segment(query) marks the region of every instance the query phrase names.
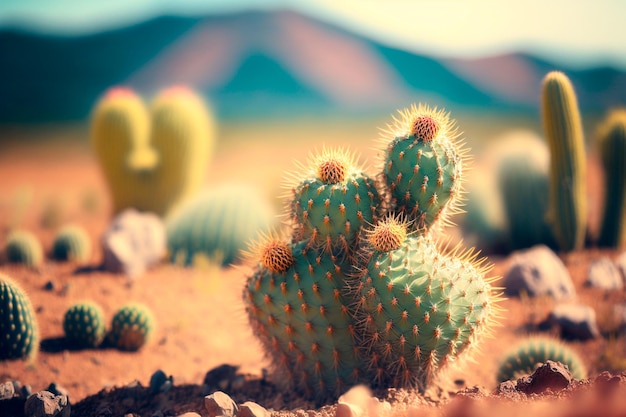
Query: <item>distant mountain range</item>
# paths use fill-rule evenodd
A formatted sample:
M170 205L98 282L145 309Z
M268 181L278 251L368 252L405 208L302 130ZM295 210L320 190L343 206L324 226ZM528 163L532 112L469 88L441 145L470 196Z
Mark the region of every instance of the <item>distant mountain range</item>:
M569 75L577 91L580 105L584 110L600 112L617 105L626 105L626 73L615 68L605 67L580 70L544 61L530 55L514 53L482 59L455 59L427 56L390 46L292 11L271 11L197 17L161 17L120 29L81 37L53 37L13 30L0 30L0 123L23 123L85 120L98 97L108 88L115 85L127 85L149 98L162 88L176 83L192 86L206 96L221 117L259 117L315 113L348 113L383 112L388 114L413 102L425 102L450 109L476 109L492 111L538 111L541 80L548 71L558 68Z

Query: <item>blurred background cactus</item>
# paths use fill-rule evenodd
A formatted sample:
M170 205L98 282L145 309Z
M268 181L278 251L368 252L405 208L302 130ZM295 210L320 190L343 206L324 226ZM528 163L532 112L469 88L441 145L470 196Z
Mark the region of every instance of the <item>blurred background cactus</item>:
M21 264L31 268L38 268L42 263L44 258L42 245L38 237L32 232L24 230L15 230L8 235L5 250L7 262Z
M82 226L74 225L67 225L58 231L53 241L52 256L55 260L82 263L88 262L92 255L92 246L91 239L87 232Z
M604 189L605 195L600 233L598 240L598 245L604 247L624 248L626 244L626 109L618 109L609 113L598 129L596 136L596 144L598 148L604 172Z
M225 183L210 189L205 190L189 200L168 218L166 225L166 231L171 262L184 265L193 265L195 256L200 254L219 261L225 266L241 259L243 250L247 248L249 242L258 237L259 233L270 230L276 223L276 215L272 206L258 190L245 184Z
M101 309L96 303L89 301L75 303L69 308L64 315L63 322L63 328L66 339L70 344L80 348L94 348L99 346L104 340L106 333L104 315Z
M2 336L0 339L0 360L25 359L34 359L39 351L39 331L36 316L28 296L17 282L5 274L0 273L0 333Z
M113 316L107 339L111 345L122 350L135 351L140 349L151 340L155 330L156 322L152 312L148 306L138 303L129 303L119 308Z
M542 115L544 131L550 151L550 186L549 221L560 249L566 251L583 248L587 226L586 149L583 135L584 133L575 90L569 78L563 72L553 71L545 75L542 86Z

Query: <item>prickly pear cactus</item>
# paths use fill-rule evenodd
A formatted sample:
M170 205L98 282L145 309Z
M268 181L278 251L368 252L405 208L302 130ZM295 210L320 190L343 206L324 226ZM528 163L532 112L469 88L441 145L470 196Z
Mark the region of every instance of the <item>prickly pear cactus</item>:
M303 174L296 176L299 182L293 189L293 198L291 202L291 210L295 231L295 240L309 240L311 246L317 248L323 247L327 250L334 248L348 251L355 243L362 226L375 222L379 214L380 199L373 180L369 177L356 165L355 158L343 149L324 150L310 159L309 165L303 168Z
M604 171L605 191L604 209L598 244L605 247L623 248L626 244L626 113L626 109L619 109L610 113L598 129L596 141Z
M499 382L517 378L533 373L538 365L548 360L560 362L567 366L575 379L583 379L587 377L587 371L583 361L576 351L560 341L552 338L540 336L534 336L523 340L509 350L500 361L497 378Z
M542 111L544 130L550 150L551 161L550 168L550 202L549 217L557 242L562 250L568 251L583 248L587 222L586 163L585 148L582 123L578 107L575 91L568 77L561 72L553 71L545 76L542 87Z
M96 304L92 302L81 302L73 305L66 311L63 321L63 327L66 338L68 342L82 348L94 348L99 346L105 338L106 332L104 316L100 307Z
M444 112L420 104L400 112L400 118L395 120L395 124L389 126L388 133L383 139L386 147L383 170L383 179L391 200L391 209L397 213L404 213L412 223L413 227L424 234L435 224L445 225L451 221L448 216L457 212L461 202L462 193L463 167L467 162L466 153L458 136L454 121Z
M43 248L37 236L30 232L25 230L17 230L10 233L7 239L5 251L8 262L22 264L31 268L36 268L41 265L43 258Z
M348 308L350 301L346 296L346 276L351 266L327 251L317 251L309 246L307 241L289 244L273 236L260 242L254 251L257 255L257 266L253 275L248 279L244 295L250 321L271 359L276 380L287 389L297 389L306 395L323 399L330 395L338 395L351 386L362 380L361 363L355 344L355 324Z
M62 261L69 261L82 263L87 261L91 258L92 250L91 240L85 229L76 225L68 225L59 230L55 237L52 250L52 255L54 259Z
M367 244L361 252L362 263L359 267L363 274L355 284L357 302L355 310L359 324L359 346L377 385L425 388L432 383L439 372L470 349L493 326L498 298L485 274L488 269L471 254L444 254L428 236L407 236L406 225L397 217L388 217L368 232Z
M0 333L2 336L0 339L0 360L27 359L32 359L37 355L39 348L39 333L35 314L30 301L28 297L24 291L16 282L6 275L0 273Z
M120 308L115 314L112 319L111 327L108 336L109 341L112 345L122 350L134 351L138 350L148 343L154 331L156 325L155 320L151 311L147 306L135 303L130 303Z

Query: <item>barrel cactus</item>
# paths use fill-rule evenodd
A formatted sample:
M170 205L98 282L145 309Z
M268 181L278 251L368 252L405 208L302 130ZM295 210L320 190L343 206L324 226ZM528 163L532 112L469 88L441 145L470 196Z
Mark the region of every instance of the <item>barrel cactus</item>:
M0 360L27 359L33 360L39 351L39 334L36 316L29 298L20 285L8 276L0 273L0 333L2 336L0 339Z
M62 261L69 261L83 263L89 260L92 253L92 246L90 237L84 228L77 225L68 225L58 231L54 239L52 250L52 255L54 259Z
M130 303L121 307L115 314L112 319L111 326L108 336L109 341L113 346L123 350L134 351L138 350L148 343L153 335L156 324L152 311L147 306L137 303Z
M608 247L623 248L626 244L626 123L626 109L619 109L611 112L599 127L596 137L596 141L604 171L605 192L604 209L598 242L599 246Z
M43 263L43 247L37 236L30 232L25 230L15 230L8 235L5 249L7 260L8 262L21 264L33 268L37 268Z
M516 378L533 373L538 365L548 360L562 363L567 366L575 379L583 379L587 377L587 371L583 361L576 351L557 339L543 336L532 336L522 340L514 346L504 355L499 364L497 379L500 382Z
M551 160L550 167L550 188L549 219L552 225L555 237L559 246L562 250L569 251L583 247L587 225L586 160L582 122L578 107L575 91L568 77L561 72L553 71L545 76L542 87L542 111L544 130L549 147Z
M77 303L71 306L66 312L63 319L63 328L67 342L81 348L94 348L99 346L105 338L106 332L104 316L100 307L95 303L86 301Z
M383 163L383 173L384 185L391 198L391 209L397 213L405 213L415 229L424 234L435 225L445 225L451 222L450 215L458 212L462 202L462 192L463 170L468 161L467 155L454 122L444 111L434 109L421 104L402 111L383 139L386 151Z
M224 266L240 260L249 242L257 237L259 232L268 231L275 223L275 213L271 206L256 189L242 184L223 184L215 188L200 193L188 201L169 217L166 223L168 246L172 262L179 262L185 265L192 265L196 255L201 254L211 259L220 259Z

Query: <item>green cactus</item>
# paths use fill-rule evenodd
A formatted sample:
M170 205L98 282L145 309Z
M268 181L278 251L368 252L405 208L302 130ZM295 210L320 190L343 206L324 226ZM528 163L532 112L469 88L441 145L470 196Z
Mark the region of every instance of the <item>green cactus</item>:
M626 108L612 111L598 129L596 141L604 170L605 191L604 210L602 218L602 223L597 245L605 247L623 248L626 244L626 113Z
M355 324L348 309L349 300L346 296L346 275L350 270L350 264L345 261L346 257L338 258L326 250L320 252L310 247L308 241L288 244L277 238L269 238L258 245L257 269L248 280L244 296L250 321L257 335L261 340L271 361L276 379L288 389L297 389L306 395L323 399L330 395L338 395L356 383L364 381L361 363L354 341Z
M567 365L574 378L579 379L583 379L587 377L587 372L584 363L578 354L573 349L556 339L542 336L532 336L521 341L511 348L504 356L500 362L497 377L499 382L517 378L534 372L538 364L543 363L548 360L559 362Z
M54 259L62 261L69 261L83 263L89 261L92 253L92 246L90 237L84 228L76 225L68 225L59 230L54 239L52 251L52 255Z
M7 275L0 273L0 336L0 360L27 359L31 360L35 358L39 349L39 335L36 317L30 301L27 295L18 283L13 280Z
M37 268L42 264L43 258L43 250L42 245L37 236L30 232L25 230L17 230L10 233L7 239L5 251L8 262L22 264L31 268Z
M94 348L99 346L105 338L106 332L104 316L100 307L96 304L92 302L81 302L73 305L66 311L63 321L63 328L67 341L72 344L82 348Z
M458 133L453 120L445 113L420 104L400 112L400 117L388 131L393 139L384 138L386 149L383 172L384 182L391 199L392 210L399 213L405 213L415 228L424 234L435 224L445 225L450 223L449 215L459 212L462 194L463 167L467 163L466 152L458 138Z
M303 173L296 178L304 178L293 189L293 198L290 205L290 209L295 229L295 241L308 239L312 247L318 248L323 247L327 250L334 248L348 251L354 244L362 226L375 222L378 216L380 200L373 180L363 173L361 168L357 167L353 156L343 149L323 150L321 154L314 156L307 167L303 167Z
M360 269L363 274L354 286L357 290L356 312L360 338L359 343L375 384L380 386L415 387L424 390L447 365L468 352L495 323L499 295L490 286L491 279L485 278L487 267L470 252L459 254L457 249L451 254L443 254L429 236L407 236L406 224L395 217L388 217L368 232L367 245L362 248Z
M554 235L560 248L566 251L583 248L587 223L586 165L585 148L582 123L578 107L575 91L568 77L561 72L553 71L545 76L542 87L542 113L544 130L549 147L551 160L550 177L549 220L553 228Z
M136 303L130 303L120 308L113 317L108 337L109 342L114 346L122 350L135 351L141 348L151 340L156 324L152 312L147 306Z
M194 255L201 254L214 259L221 259L223 265L227 265L239 260L250 241L257 237L257 232L270 230L276 218L273 208L254 188L241 184L223 184L220 186L200 193L188 201L167 219L166 228L169 250L172 262L181 262L186 265L193 265Z

